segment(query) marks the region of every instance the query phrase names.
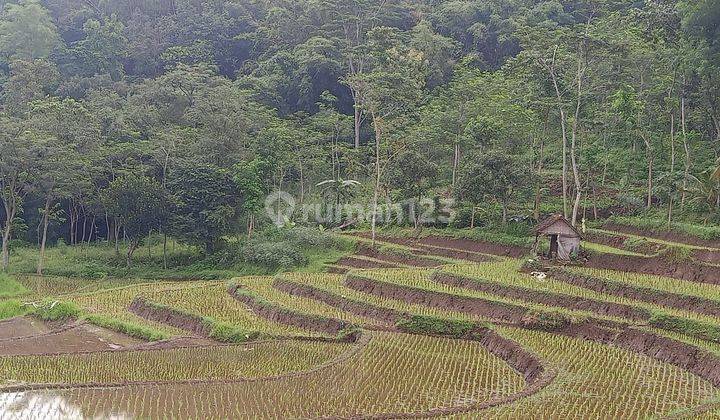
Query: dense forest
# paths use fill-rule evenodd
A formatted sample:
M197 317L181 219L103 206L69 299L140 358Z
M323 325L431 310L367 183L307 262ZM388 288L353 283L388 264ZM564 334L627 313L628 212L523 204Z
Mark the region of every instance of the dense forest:
M616 212L642 212L669 222L677 218L712 224L720 220L720 1L507 0L3 0L0 18L0 185L3 268L7 268L11 247L28 243L40 247L39 273L46 246L57 243L126 242L129 256L153 231L214 253L223 238L245 236L271 222L265 216L265 196L280 189L302 202L365 202L373 210L366 227L391 223L376 217L379 207L454 198L459 227L524 218L531 220L551 212L564 213L575 225ZM417 211L401 224L418 225ZM334 221L336 226L351 223L348 215Z

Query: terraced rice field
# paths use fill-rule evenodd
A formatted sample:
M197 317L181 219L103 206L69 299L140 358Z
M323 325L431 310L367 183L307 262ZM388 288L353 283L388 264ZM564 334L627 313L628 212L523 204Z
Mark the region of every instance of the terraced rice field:
M24 300L50 299L71 302L81 309L80 319L49 325L31 317L0 321L0 418L398 418L421 417L510 419L543 418L716 418L720 412L720 286L688 280L584 267L533 267L547 275L527 274L520 249L503 250L499 245L444 238L427 238L415 241L388 238L378 252L361 247L358 257L336 262L331 273L286 273L273 277L248 277L219 282L98 281L28 277L19 279L29 291ZM163 332L169 339L151 343L86 322L96 316ZM615 258L637 258L631 253L618 252Z

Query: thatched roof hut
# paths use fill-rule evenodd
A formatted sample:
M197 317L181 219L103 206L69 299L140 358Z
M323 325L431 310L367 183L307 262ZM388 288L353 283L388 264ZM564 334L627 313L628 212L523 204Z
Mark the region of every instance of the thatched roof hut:
M536 246L541 236L549 237L550 243L550 248L547 257L551 259L556 259L566 261L570 260L572 256L579 254L582 237L581 233L562 215L557 214L550 217L539 224L535 229L536 241Z

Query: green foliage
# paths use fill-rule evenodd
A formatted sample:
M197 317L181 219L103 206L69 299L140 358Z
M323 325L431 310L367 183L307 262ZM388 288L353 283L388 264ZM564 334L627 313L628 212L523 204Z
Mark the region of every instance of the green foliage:
M29 312L29 308L20 301L18 300L5 300L0 302L0 320L21 316L26 314Z
M523 320L523 324L525 327L544 331L556 331L571 324L574 320L569 317L569 316L559 312L539 311L531 311Z
M210 328L210 337L218 341L228 343L240 343L256 340L259 336L258 332L247 331L229 324L215 321L208 321Z
M13 298L21 296L30 292L20 283L14 278L6 273L0 272L0 299Z
M703 340L720 343L720 326L708 323L680 317L655 313L650 320L650 325L659 328L683 334Z
M175 236L191 244L204 246L208 253L216 250L223 236L231 233L236 225L238 214L238 207L242 198L238 194L237 187L228 171L213 165L188 165L173 170L168 186L173 196L174 204L171 220L171 228Z
M84 319L93 324L114 331L142 340L151 342L164 340L170 338L169 334L144 326L103 316L93 315L87 315Z
M75 305L71 303L52 300L44 300L39 304L32 308L33 315L44 321L65 321L80 317L80 309Z
M692 261L692 249L686 247L670 246L661 252L661 256L666 259L672 263L686 263Z

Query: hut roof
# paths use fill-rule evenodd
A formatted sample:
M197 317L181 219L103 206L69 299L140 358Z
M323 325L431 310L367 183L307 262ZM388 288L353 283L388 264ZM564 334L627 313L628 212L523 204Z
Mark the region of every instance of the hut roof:
M549 229L555 225L559 223L563 225L568 231L573 233L577 235L577 237L582 237L580 231L573 226L562 214L556 214L551 216L543 221L536 227L535 231L536 235L541 235L549 233ZM552 232L554 234L556 233Z

